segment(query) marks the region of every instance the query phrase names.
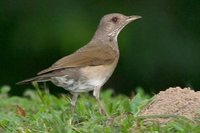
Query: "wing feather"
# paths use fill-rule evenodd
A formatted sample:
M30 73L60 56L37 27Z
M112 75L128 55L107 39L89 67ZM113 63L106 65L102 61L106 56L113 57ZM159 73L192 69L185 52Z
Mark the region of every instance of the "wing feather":
M110 64L114 61L116 56L118 56L117 52L116 50L112 50L114 49L108 45L101 45L101 47L98 45L86 45L86 46L80 49L72 54L62 58L56 62L50 67L38 73L38 75L39 75L50 72L56 70L68 68L79 67L90 66L94 66Z

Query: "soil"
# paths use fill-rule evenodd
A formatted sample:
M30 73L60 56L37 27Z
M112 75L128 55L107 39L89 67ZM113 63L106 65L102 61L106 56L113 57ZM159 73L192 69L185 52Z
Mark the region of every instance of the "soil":
M177 87L173 88L171 87L165 91L161 91L159 94L155 95L155 98L141 111L140 115L143 116L155 116L162 115L183 116L187 118L188 119L192 120L196 118L200 118L200 91L196 91L192 90L189 88L183 88ZM173 119L170 117L165 118L157 117L151 118L153 117L146 119L147 121L151 120L161 123L165 123Z

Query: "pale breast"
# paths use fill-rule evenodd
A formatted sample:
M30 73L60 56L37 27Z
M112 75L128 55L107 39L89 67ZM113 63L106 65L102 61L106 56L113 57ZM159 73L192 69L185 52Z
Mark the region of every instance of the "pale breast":
M108 65L92 66L85 67L80 69L81 75L82 75L86 76L84 77L88 79L88 83L94 86L98 86L99 87L103 86L105 82L109 79L113 72L116 66L117 62L112 63L114 64Z

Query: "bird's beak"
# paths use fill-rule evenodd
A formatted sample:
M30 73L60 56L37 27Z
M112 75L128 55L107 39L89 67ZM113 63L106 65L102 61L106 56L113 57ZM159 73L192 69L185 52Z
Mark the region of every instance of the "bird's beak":
M127 21L127 22L131 22L137 19L143 18L140 16L134 15L132 16L128 16Z

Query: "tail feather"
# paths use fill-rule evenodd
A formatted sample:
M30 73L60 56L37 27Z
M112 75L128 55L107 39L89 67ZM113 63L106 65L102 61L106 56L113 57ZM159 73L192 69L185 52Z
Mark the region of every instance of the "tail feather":
M43 82L51 80L50 79L50 77L46 75L40 75L42 76L38 76L24 80L16 83L17 85L26 84L36 81L34 82Z

